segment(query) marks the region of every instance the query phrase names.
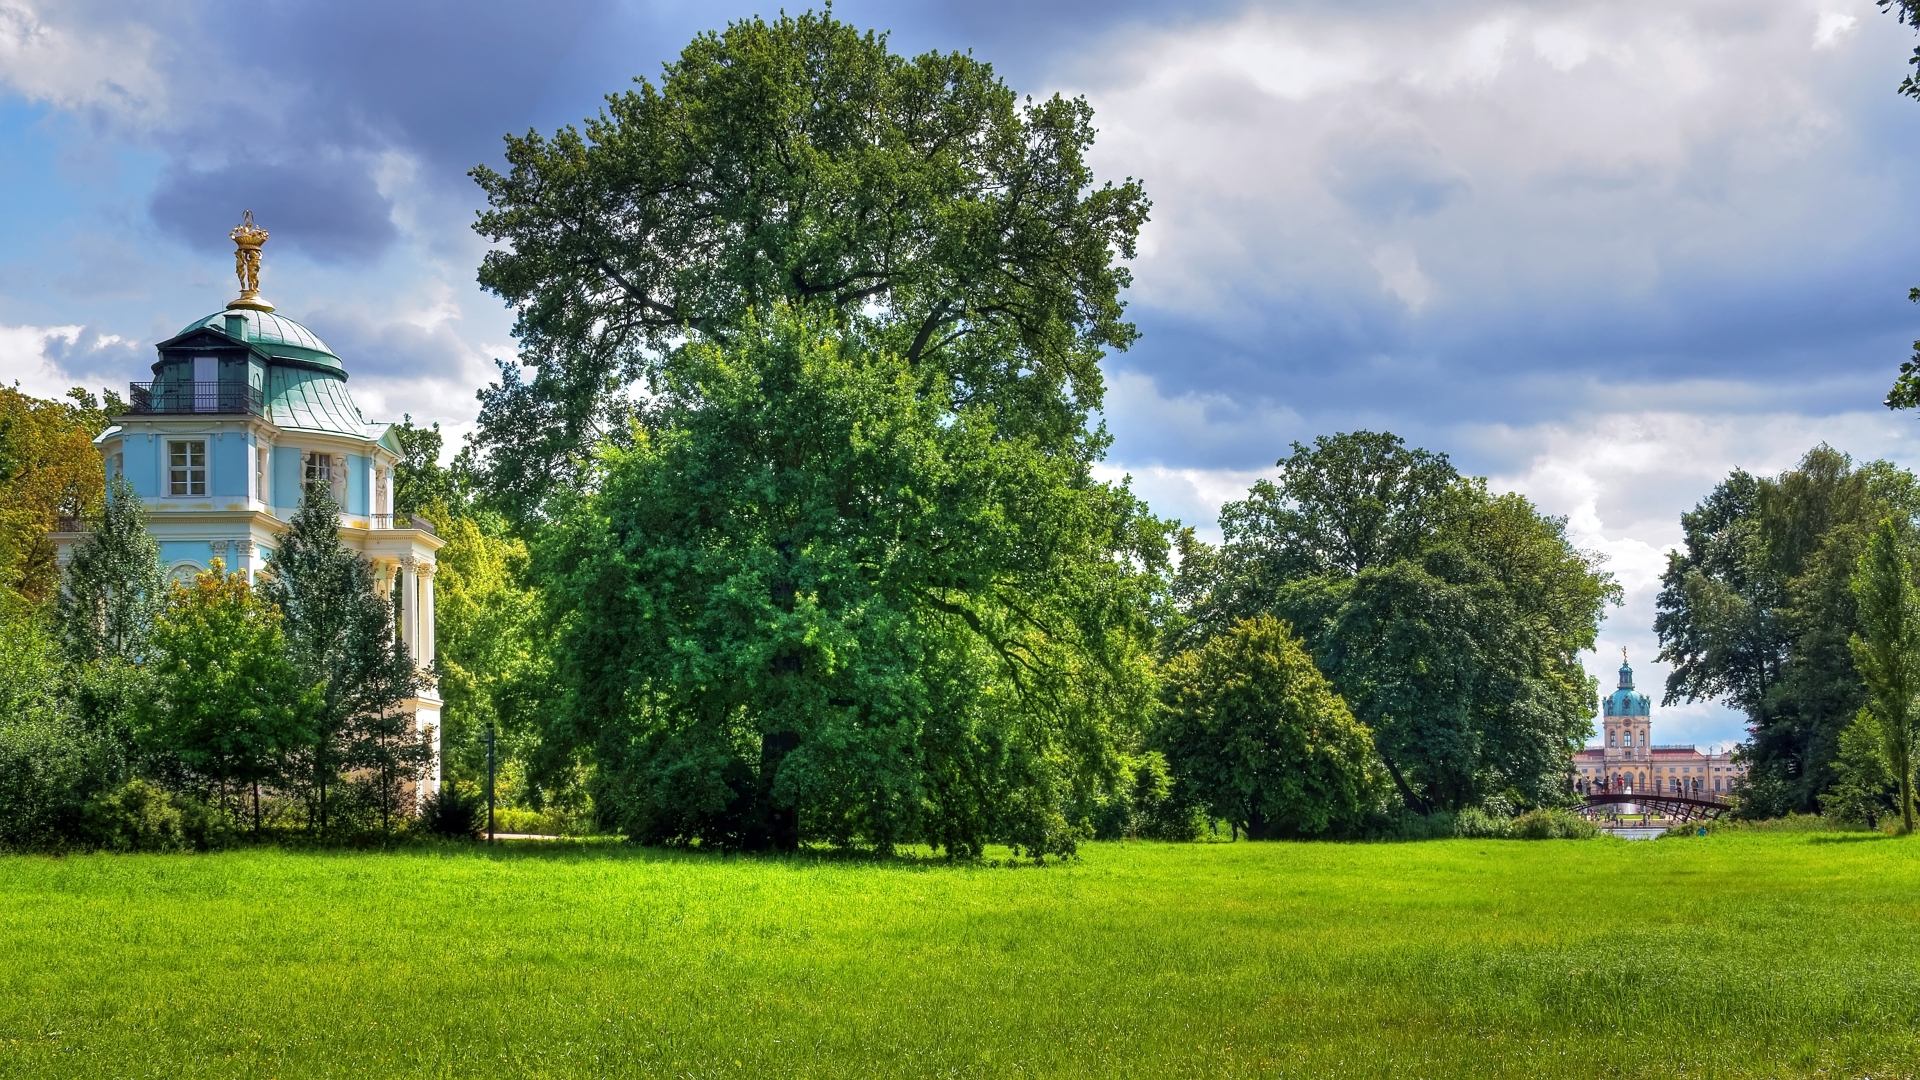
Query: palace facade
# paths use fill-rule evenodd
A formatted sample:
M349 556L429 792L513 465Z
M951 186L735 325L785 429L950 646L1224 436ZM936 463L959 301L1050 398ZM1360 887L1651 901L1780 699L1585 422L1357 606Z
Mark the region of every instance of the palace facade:
M221 310L194 321L158 346L151 381L131 383L128 410L95 440L110 477L124 477L143 501L166 571L176 580L189 580L217 559L249 579L271 568L273 552L310 483L327 485L340 509L339 534L345 545L369 561L381 596L396 599L396 631L425 677L421 695L407 704L421 729L438 729L441 705L430 673L435 655L433 581L436 551L444 544L425 521L393 515L394 470L403 455L392 425L367 423L349 393L346 365L313 331L277 312L259 293L260 248L268 236L247 213L246 221L232 232L242 293ZM80 535L75 526L54 535L63 567Z
M1745 766L1734 762L1730 754L1707 754L1692 746L1651 744L1650 697L1635 692L1632 669L1623 655L1616 691L1601 700L1602 746L1583 749L1575 755L1576 788L1583 793L1599 792L1677 794L1706 798L1725 795L1732 789L1733 781L1745 772Z

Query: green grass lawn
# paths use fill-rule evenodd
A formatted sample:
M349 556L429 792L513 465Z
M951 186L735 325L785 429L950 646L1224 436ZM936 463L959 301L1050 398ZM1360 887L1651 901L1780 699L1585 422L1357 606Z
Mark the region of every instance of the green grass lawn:
M517 1076L1702 1076L1911 1075L1920 1061L1920 841L1834 834L1722 834L1674 842L1452 841L1411 844L1094 844L1077 863L1043 868L705 857L599 846L419 849L390 854L245 852L217 855L0 859L0 1076L116 1077Z

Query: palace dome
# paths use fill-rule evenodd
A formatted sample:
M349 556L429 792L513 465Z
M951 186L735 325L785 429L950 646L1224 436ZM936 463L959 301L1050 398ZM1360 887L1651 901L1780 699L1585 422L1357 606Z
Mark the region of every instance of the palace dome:
M244 341L275 357L312 364L345 375L344 367L339 357L315 334L302 324L273 312L249 308L229 307L191 323L179 332L178 337L203 327L228 334L228 319L237 317L244 320Z
M1624 660L1618 672L1619 681L1617 689L1603 700L1603 713L1607 716L1647 716L1650 712L1650 699L1645 695L1635 693L1632 669Z

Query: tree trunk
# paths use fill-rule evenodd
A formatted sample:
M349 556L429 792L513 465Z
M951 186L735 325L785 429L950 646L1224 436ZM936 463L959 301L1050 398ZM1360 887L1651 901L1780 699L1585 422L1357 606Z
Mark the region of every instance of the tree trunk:
M775 781L780 767L787 755L799 745L799 736L791 731L763 734L759 789L763 836L762 845L778 851L793 851L798 849L798 829L797 808L779 803L774 794Z

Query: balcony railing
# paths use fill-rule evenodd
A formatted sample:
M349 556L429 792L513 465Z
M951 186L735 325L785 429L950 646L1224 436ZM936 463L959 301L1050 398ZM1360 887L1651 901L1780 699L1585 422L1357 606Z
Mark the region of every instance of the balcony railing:
M263 390L244 382L226 380L215 382L130 382L130 412L137 414L266 414Z
M415 529L437 535L432 523L417 515L403 515L375 514L369 516L369 528L375 530L402 529Z

